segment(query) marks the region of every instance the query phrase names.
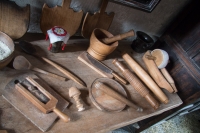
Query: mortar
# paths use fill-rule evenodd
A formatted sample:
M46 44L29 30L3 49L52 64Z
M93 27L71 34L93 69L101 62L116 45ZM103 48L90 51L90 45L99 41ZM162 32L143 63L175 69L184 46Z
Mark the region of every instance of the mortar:
M108 55L114 51L118 45L118 41L112 42L114 43L106 44L100 41L101 39L113 37L113 35L109 32L103 29L97 28L95 29L94 29L90 38L90 45L88 49L87 50L88 53L92 56L98 60L104 60L106 57Z

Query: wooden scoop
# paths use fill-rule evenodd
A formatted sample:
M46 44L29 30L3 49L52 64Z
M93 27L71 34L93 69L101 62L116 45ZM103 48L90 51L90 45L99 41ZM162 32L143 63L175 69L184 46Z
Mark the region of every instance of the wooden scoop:
M58 100L47 91L39 84L34 80L30 77L25 78L33 85L39 89L37 90L40 90L43 94L49 98L49 101L45 104L40 101L34 96L25 88L19 83L16 84L15 87L20 93L24 96L39 109L44 113L46 114L52 111L58 115L64 122L66 122L70 121L70 118L66 115L56 108L56 103L57 105Z
M14 68L18 70L33 70L40 73L45 74L58 79L64 81L66 81L66 78L60 76L49 72L43 70L35 67L31 65L31 63L23 56L18 56L14 59L13 66Z
M106 44L110 44L110 43L124 39L128 37L134 36L134 32L135 31L131 30L125 33L114 36L109 38L105 38L101 40L102 42Z
M156 49L152 51L151 54L154 58L154 60L159 69L160 69L162 73L166 79L170 84L174 90L174 93L178 92L177 91L175 84L173 79L165 68L169 61L169 56L167 52L163 50L159 49Z

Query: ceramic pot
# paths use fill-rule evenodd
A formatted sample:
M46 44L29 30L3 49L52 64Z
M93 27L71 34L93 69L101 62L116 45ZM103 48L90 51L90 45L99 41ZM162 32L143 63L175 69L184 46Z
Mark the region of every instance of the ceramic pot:
M118 41L112 43L108 45L109 44L105 44L100 41L101 39L106 38L113 37L113 35L107 31L106 30L97 28L98 29L94 29L90 38L90 45L87 51L89 54L98 60L104 60L106 57L108 55L114 51L118 45Z
M134 51L140 53L146 52L146 51L151 49L151 48L154 44L154 40L147 34L141 31L137 31L136 33L137 37L136 38L133 42L131 46Z

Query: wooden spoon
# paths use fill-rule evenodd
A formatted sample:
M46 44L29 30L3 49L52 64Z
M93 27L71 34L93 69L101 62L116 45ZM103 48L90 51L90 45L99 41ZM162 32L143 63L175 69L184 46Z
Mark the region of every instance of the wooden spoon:
M14 68L18 70L33 70L37 72L45 74L55 78L59 79L63 81L66 81L66 78L60 76L49 72L43 70L33 66L31 64L24 56L18 56L14 59L13 66Z

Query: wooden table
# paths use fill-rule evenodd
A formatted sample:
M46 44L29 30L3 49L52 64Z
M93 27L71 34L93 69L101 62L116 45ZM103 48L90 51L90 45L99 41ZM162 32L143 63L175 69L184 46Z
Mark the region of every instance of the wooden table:
M102 112L95 107L91 102L88 96L88 89L96 78L100 78L101 76L76 58L87 49L89 42L84 40L70 40L66 48L62 53L58 53L54 54L48 51L47 49L49 42L41 40L43 41L32 42L36 47L39 55L46 57L52 60L71 71L83 80L87 84L88 88L81 87L77 84L71 80L65 81L60 81L56 79L41 74L35 73L44 80L56 91L63 97L70 102L69 108L64 111L71 117L71 121L69 123L65 123L61 120L56 121L54 125L46 132L53 133L87 133L102 132L106 132L122 127L159 114L176 107L182 104L181 100L177 94L171 94L164 90L170 101L167 105L161 104L159 109L155 111L130 85L123 85L128 94L128 98L140 106L145 110L142 112L136 112L133 108L127 107L122 111L118 113L114 113ZM27 119L11 105L5 100L0 96L0 116L0 129L5 129L9 131L14 131L17 133L27 132L28 133L38 133L42 132ZM51 66L44 62L22 52L16 44L16 55L23 55L36 67L65 76L60 72ZM73 86L78 87L81 91L81 96L83 100L86 105L86 110L82 112L78 112L75 103L74 105L74 100L69 98L68 89ZM2 92L7 83L14 77L23 73L10 68L5 68L0 71L0 95ZM122 50L125 50L132 55L132 56L141 66L145 66L141 59L142 55L137 53L133 52L128 44L121 42L118 48ZM121 75L118 70L112 63L113 58L119 58L120 61L123 61L118 53L114 52L103 62L110 67L114 69L117 73Z

